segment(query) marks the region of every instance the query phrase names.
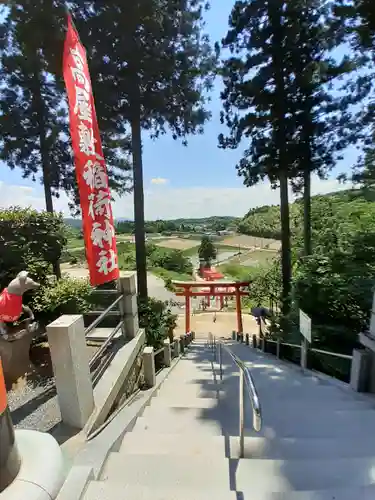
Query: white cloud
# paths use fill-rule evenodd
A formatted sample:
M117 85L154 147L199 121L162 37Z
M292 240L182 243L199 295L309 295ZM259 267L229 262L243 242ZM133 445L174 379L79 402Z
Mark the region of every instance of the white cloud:
M265 183L250 188L240 187L233 188L211 187L174 188L170 186L156 186L151 190L145 190L145 213L146 219L162 219L186 217L196 218L215 215L222 216L229 215L242 217L250 208L264 205L275 204L279 203L279 190L272 190L269 184ZM0 181L0 205L4 207L15 206L31 207L41 210L45 207L44 197L40 187L36 185L26 186L8 185ZM131 193L119 199L116 195L113 205L113 210L115 218L133 218L133 197ZM312 194L323 194L348 188L350 185L342 185L333 179L324 181L314 178L312 182ZM54 199L55 210L64 212L69 217L68 198L63 192L59 199Z
M164 185L168 183L169 182L168 179L164 178L156 177L158 178L152 178L151 180L151 184L158 185Z

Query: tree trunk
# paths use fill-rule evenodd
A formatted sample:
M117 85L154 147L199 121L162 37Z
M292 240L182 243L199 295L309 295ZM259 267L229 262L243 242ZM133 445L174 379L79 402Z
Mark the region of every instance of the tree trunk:
M290 217L289 210L288 187L288 177L285 171L281 171L280 176L280 209L281 231L281 255L282 277L282 311L284 316L289 314L290 308L291 276L291 255L290 232Z
M311 173L308 167L304 172L304 193L303 197L304 207L304 255L306 256L311 255L312 251L312 246L311 223Z
M143 175L142 156L142 148L140 110L139 89L137 86L136 96L133 101L132 106L131 122L132 142L133 176L134 194L133 192L134 202L135 238L136 261L137 271L138 296L142 300L147 300L148 296L147 281L147 266L146 255L145 232L144 201Z
M41 94L41 88L39 75L37 73L36 77L37 83L37 87L35 95L37 106L39 130L40 149L41 157L44 190L46 207L46 211L50 213L54 213L50 176L51 166L49 160L49 152L46 138L45 121L45 108L42 95ZM61 270L59 260L52 263L53 271L57 279L61 279Z
M288 139L286 127L286 115L288 110L287 99L285 84L285 75L284 50L285 46L283 28L283 22L282 1L277 4L268 4L268 12L273 33L272 44L272 57L274 69L274 74L277 97L274 107L275 138L276 146L278 153L278 164L280 188L280 210L281 232L281 256L282 278L282 314L284 319L289 314L291 303L291 252L290 229L290 221L288 191L288 170L289 172L287 143ZM283 328L286 329L286 321Z

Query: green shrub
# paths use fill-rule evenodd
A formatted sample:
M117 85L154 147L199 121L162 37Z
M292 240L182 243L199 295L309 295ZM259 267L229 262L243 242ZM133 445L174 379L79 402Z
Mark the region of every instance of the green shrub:
M90 311L93 289L86 280L69 278L64 278L57 281L45 285L35 293L30 304L38 321L46 325L64 314L83 314Z
M156 350L162 346L164 339L168 338L169 334L176 326L177 316L172 314L170 309L168 307L166 302L154 299L155 298L149 298L146 302L138 300L138 305L139 321L140 327L145 329L146 333L147 344L153 346Z
M27 269L33 277L42 283L47 282L47 277L51 270L51 264L56 262L60 259L62 251L67 242L66 237L66 230L62 215L36 211L31 209L25 209L18 207L13 207L0 210L0 285L2 289L22 270Z

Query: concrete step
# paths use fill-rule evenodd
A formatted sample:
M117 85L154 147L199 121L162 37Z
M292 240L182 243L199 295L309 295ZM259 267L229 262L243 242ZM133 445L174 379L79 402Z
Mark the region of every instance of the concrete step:
M352 500L373 500L375 497L375 487L371 486L346 489L334 489L319 491L310 491L279 493L270 493L268 492L259 494L230 491L225 492L214 490L214 485L201 491L195 491L191 489L183 490L180 488L177 490L167 486L156 489L152 487L128 485L101 481L90 482L82 500L121 500L125 499L134 500L206 500L211 497L217 500L236 500L240 498L243 500Z
M86 337L87 340L96 341L104 341L108 339L112 332L113 332L114 328L98 327L92 330ZM121 330L115 334L114 339L121 338L122 334Z
M357 458L374 456L375 444L375 436L364 436L353 441L352 445L348 446L347 437L334 439L301 438L269 439L262 437L245 437L245 458L283 460L330 458ZM197 435L188 430L183 434L157 433L139 430L134 430L125 435L121 448L119 453L138 453L156 455L193 456L198 455L225 456L229 458L239 458L239 436L213 436Z
M175 489L167 484L163 488L158 488L140 485L119 484L106 481L94 481L90 482L82 500L173 500L206 500L212 491L206 488L201 491L188 489L183 491L181 488ZM215 500L237 500L237 494L233 491L214 491L214 496Z
M147 431L150 433L177 434L184 434L185 432L196 433L197 435L220 436L224 434L223 429L219 422L208 420L197 421L189 423L189 427L187 427L186 419L171 419L166 422L153 420L145 417L139 417L134 427L133 432L143 431Z
M158 393L158 397L163 398L169 399L177 397L186 397L187 399L208 398L213 399L217 397L219 388L216 384L207 381L206 384L197 383L193 383L183 386L179 383L166 385L163 384Z
M233 460L215 457L211 457L209 461L203 456L197 456L192 460L176 460L175 456L166 455L160 456L154 455L129 454L111 453L102 474L101 479L117 482L123 485L140 485L157 490L168 485L176 490L176 495L179 489L186 490L227 491L231 489L252 493L254 498L267 492L283 492L317 490L323 490L333 488L352 488L362 486L369 486L375 484L374 463L375 456L370 458L342 459L293 460L286 461L280 460L263 460L251 459Z
M371 435L375 420L375 410L363 410L335 411L331 410L313 413L300 414L287 411L287 405L279 413L269 414L263 411L263 428L261 434L266 437L321 437L321 438ZM189 408L155 407L151 406L146 409L142 417L146 426L148 422L153 430L158 423L172 430L185 426L185 428L214 425L219 426L228 435L237 435L239 422L238 411L227 406L227 411L223 411L223 406L221 402L214 408ZM247 435L253 435L252 424L252 414L249 409L245 413L245 427Z
M281 384L276 382L270 378L260 382L253 376L255 386L261 400L280 400L285 401L285 398L293 400L309 400L320 401L325 404L326 400L346 401L355 399L349 391L341 389L332 385L303 384L285 383ZM238 377L233 377L232 379L223 381L220 385L220 392L226 393L227 397L238 398L239 390L239 381Z
M156 397L152 399L150 406L154 408L166 407L183 408L215 408L218 404L218 398L196 398L187 399L183 394L181 395L177 394L169 398L165 397Z
M172 455L192 458L203 455L207 457L213 456L217 456L221 457L225 456L225 444L223 436L211 436L197 435L190 433L188 435L153 433L145 431L135 431L131 432L125 433L119 452L122 454L134 453L150 455Z

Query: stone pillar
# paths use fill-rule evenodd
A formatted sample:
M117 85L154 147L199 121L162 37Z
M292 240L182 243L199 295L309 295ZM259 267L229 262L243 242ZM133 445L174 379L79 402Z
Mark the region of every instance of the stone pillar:
M180 352L180 343L179 339L176 338L174 342L173 355L174 358L179 356Z
M171 364L171 350L170 343L169 339L165 339L163 344L164 350L164 363L166 367L169 367Z
M122 272L118 282L118 289L123 295L123 299L120 303L120 310L124 317L123 330L123 335L128 339L132 339L138 334L139 326L137 300L136 285L136 272Z
M309 343L307 339L304 337L302 338L301 347L301 363L300 361L301 366L303 369L307 369L307 365L308 347Z
M232 333L232 340L236 340L237 334L235 333L237 332L233 330Z
M89 365L89 354L86 343L83 315L64 315L47 326L47 332L58 398L62 420L65 424L82 429L94 410L94 402L93 389Z
M149 346L144 348L143 355L143 363L144 377L146 385L150 388L155 386L156 382L156 376L155 367L154 354L153 347Z
M353 349L353 357L351 367L350 386L354 391L359 392L366 392L368 388L369 375L371 362L371 353L363 349Z
M276 348L276 357L279 358L280 358L280 353L281 343L280 339L277 339Z
M184 335L181 335L180 338L180 350L181 354L183 354L185 350L185 342Z

